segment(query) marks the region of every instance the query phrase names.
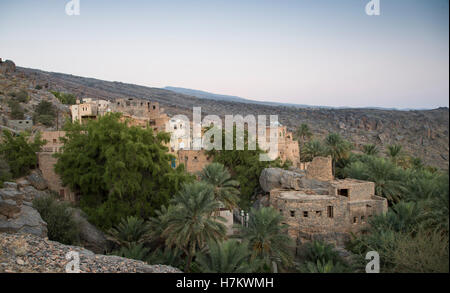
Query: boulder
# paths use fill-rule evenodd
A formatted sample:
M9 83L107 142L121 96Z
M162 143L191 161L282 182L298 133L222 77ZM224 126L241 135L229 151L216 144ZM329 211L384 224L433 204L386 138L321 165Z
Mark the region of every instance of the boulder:
M17 233L30 233L38 236L45 237L47 236L47 224L42 219L39 213L32 207L31 203L25 204L25 196L23 192L14 188L2 188L0 191L0 232Z
M0 232L15 233L26 233L35 235L41 237L47 237L47 224L42 219L39 213L33 208L26 205L21 206L21 211L19 217L2 220L0 218Z
M73 213L75 221L79 222L80 228L80 238L82 246L89 250L102 254L109 250L110 246L109 242L105 236L102 231L98 230L95 226L91 224L87 221L86 216L80 209L74 209L74 213Z
M259 181L262 188L265 192L270 192L271 190L279 188L288 189L300 190L302 185L301 180L306 175L278 168L265 168L261 173Z
M17 189L18 187L18 185L16 183L12 182L4 182L3 184L3 188L8 188Z
M22 178L17 180L16 179L17 186L18 188L22 188L25 187L30 186L30 182L24 178Z
M43 190L47 189L48 185L46 180L43 177L40 171L36 170L33 170L31 174L27 176L27 179L33 187L34 187L38 190Z
M21 207L17 204L17 202L11 199L2 199L0 196L0 215L4 220L11 218L17 218L21 211Z
M24 194L15 188L3 188L1 189L0 190L0 199L6 200L9 199L16 201L20 205L21 205L24 198Z
M19 188L19 190L23 195L23 200L26 202L32 202L35 198L39 198L47 195L49 194L45 191L42 191L38 190L32 186L24 186L26 187Z
M0 62L0 74L3 74L15 72L16 68L15 64L14 62L10 60L6 60L5 62Z

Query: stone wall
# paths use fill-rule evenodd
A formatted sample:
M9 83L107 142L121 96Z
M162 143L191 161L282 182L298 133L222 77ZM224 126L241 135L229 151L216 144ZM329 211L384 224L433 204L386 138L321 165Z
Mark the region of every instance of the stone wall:
M344 180L336 180L331 182L330 189L330 194L335 195L342 195L348 197L349 201L354 201L369 200L375 193L375 183L366 181L351 179L346 179Z
M349 239L350 233L357 233L368 226L368 220L374 215L386 213L388 208L386 199L372 194L372 182L351 182L361 194L365 189L367 193L357 199L350 200L349 196L342 196L338 194L321 194L315 193L320 189L303 189L299 191L282 189L273 189L270 193L269 203L282 214L285 223L289 226L288 232L291 237L296 240L298 244L313 240L324 240L338 244L342 244ZM336 183L332 183L330 190L336 190ZM348 186L349 182L343 182L344 186Z
M4 61L4 62L0 60L0 74L4 75L7 74L12 73L16 71L16 67L13 61L9 60Z
M308 166L306 170L306 174L307 178L312 179L314 179L324 181L329 181L334 179L332 171L332 161L331 157L315 157L311 163Z
M205 151L201 150L179 150L178 153L178 164L184 163L187 172L193 174L194 174L201 171L206 165L210 164L213 160L206 155Z
M47 181L49 189L59 194L61 198L67 201L73 202L77 201L75 195L68 187L64 187L60 178L58 174L55 173L54 166L57 162L57 158L53 157L54 153L48 153L42 152L38 154L38 162L39 168L42 173L43 178Z
M31 120L8 120L8 127L18 130L27 130L32 129L33 125L33 121Z
M46 141L46 143L42 148L43 152L59 152L61 148L64 145L63 142L59 139L65 136L65 131L43 131L41 134L41 138Z
M335 197L320 195L308 195L301 192L277 190L270 192L270 200L271 206L280 211L289 227L289 234L294 239L299 238L300 232L307 233L346 232L348 223L347 221L349 212L346 203ZM291 196L294 192L295 196Z

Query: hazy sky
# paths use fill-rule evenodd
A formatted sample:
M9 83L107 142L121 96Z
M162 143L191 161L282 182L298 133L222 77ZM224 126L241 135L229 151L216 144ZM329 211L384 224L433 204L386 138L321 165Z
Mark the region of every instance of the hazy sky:
M449 105L449 0L381 0L381 16L367 16L364 9L369 0L235 0L149 0L145 1L81 0L80 16L67 16L65 10L66 0L0 0L0 57L13 60L19 66L156 87L177 86L260 100L331 106L374 106L408 108L431 108Z

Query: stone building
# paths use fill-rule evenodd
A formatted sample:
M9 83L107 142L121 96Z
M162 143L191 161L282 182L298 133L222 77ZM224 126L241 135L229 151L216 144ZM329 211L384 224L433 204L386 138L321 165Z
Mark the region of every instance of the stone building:
M7 125L8 127L21 131L27 130L31 130L33 127L33 121L31 120L8 120Z
M203 150L179 150L178 152L177 159L177 163L179 164L183 163L185 166L185 168L188 173L195 174L201 171L205 166L209 164L213 161L211 157L208 157L205 151Z
M150 119L156 119L160 118L164 116L161 108L160 110L159 103L143 99L127 98L123 98L121 99L117 99L112 103L111 103L110 107L113 112L119 112L128 114L133 116L142 117L147 117Z
M67 201L74 202L77 200L75 193L70 190L70 188L63 186L62 182L58 174L55 173L54 167L57 162L57 158L53 157L55 153L59 152L63 144L60 138L65 136L65 131L42 131L42 138L47 142L42 148L41 152L37 153L38 161L38 167L42 174L43 178L47 181L49 189L57 193L63 199Z
M110 103L109 101L97 99L96 100L88 98L81 101L78 99L76 104L70 106L71 114L72 118L72 122L79 121L82 123L87 120L91 119L95 119L99 116L101 116L110 111L109 105Z
M190 135L191 131L190 127L190 123L181 119L176 118L172 118L168 121L168 125L166 131L171 133L171 143L170 141L172 151L176 151L186 149L192 149L191 143L191 139Z
M0 75L4 75L12 73L16 71L16 67L14 62L10 60L2 61L2 58L0 58Z
M287 127L282 125L278 123L277 125L277 131L275 134L278 144L278 154L271 157L271 159L275 159L279 157L283 163L288 160L292 163L294 167L300 167L300 151L299 147L298 142L293 139L293 133L287 130ZM266 140L268 143L270 139L271 127L266 127Z
M318 157L313 160L306 170L294 172L284 171L280 169L278 177L267 179L269 172L263 172L260 179L263 189L270 192L269 203L283 215L285 223L289 226L288 233L299 244L314 240L321 240L341 245L350 238L350 233L358 233L368 226L368 218L378 214L385 213L388 207L386 199L375 195L375 186L373 182L351 179L338 180L331 177L331 158L322 158Z
M123 122L127 121L129 123L126 125L130 126L128 127L135 126L143 128L148 128L149 126L149 121L150 119L146 117L140 117L132 116L128 114L123 114L120 119L121 122Z

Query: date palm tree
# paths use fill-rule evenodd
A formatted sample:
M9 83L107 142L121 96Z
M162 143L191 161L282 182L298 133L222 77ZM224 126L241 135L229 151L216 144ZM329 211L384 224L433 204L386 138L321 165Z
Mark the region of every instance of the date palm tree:
M400 145L389 145L387 148L387 149L386 153L391 160L397 165L402 156L402 146Z
M122 246L129 248L145 241L149 233L149 226L145 223L143 219L134 216L130 216L121 220L118 225L112 228L108 231L115 241L117 243Z
M214 199L214 194L212 186L205 182L193 182L195 183L185 184L180 192L173 198L172 203L174 205L173 212L170 212L167 221L167 226L161 235L166 239L166 245L172 247L176 247L182 250L186 256L186 266L185 271L190 271L192 261L197 251L205 247L206 243L213 241L221 241L226 236L226 229L222 222L226 221L221 217L211 217L211 214L220 207L220 203Z
M300 138L301 145L302 147L305 143L306 139L308 139L312 137L313 135L308 125L304 123L303 123L297 128L296 135L299 139Z
M379 151L378 147L374 144L367 144L363 146L363 153L367 154L365 155L369 155L373 156L378 155Z
M347 158L352 147L350 143L342 138L338 133L331 133L326 137L325 141L326 153L332 157L333 163L333 175L335 175L336 171L336 161L342 159Z
M357 161L350 164L349 166L345 167L345 173L351 178L371 181L375 183L375 193L380 196L386 197L391 204L398 202L405 193L406 189L405 182L405 174L403 170L390 161L383 158L375 157L368 157L365 162Z
M250 209L248 226L241 227L241 235L244 240L248 241L249 248L251 251L251 260L258 259L265 263L266 267L272 267L272 261L283 267L288 267L292 265L293 261L293 257L291 249L294 243L287 233L287 225L282 223L283 219L281 214L272 207L264 207L260 209Z
M324 154L324 148L319 140L312 140L310 141L305 143L302 149L302 155L301 157L305 159L307 161L311 161L314 157L321 156Z
M258 262L250 262L250 252L248 249L247 243L241 243L236 240L228 240L222 243L212 242L208 244L208 251L200 253L196 258L196 263L199 269L203 273L248 273L257 272L258 266Z
M240 193L238 189L239 183L238 181L232 179L230 174L226 168L222 164L218 163L213 163L204 167L200 174L201 180L209 184L213 187L214 193L214 199L222 203L224 207L230 210L237 206L239 199L238 195Z

